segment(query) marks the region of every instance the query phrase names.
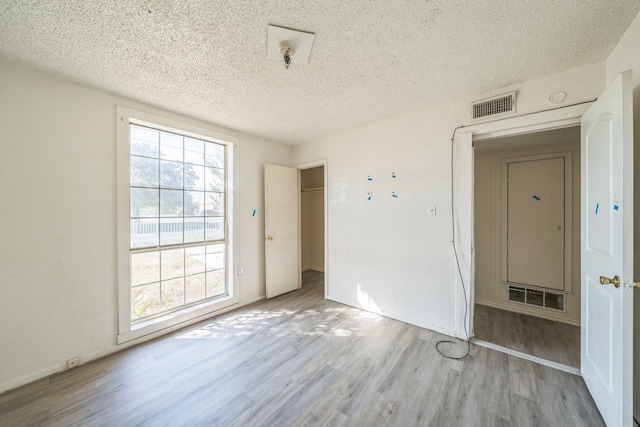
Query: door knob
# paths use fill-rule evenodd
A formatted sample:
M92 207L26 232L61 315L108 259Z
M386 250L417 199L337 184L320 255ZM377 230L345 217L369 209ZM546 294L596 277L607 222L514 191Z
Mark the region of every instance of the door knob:
M620 280L618 276L614 276L613 279L611 279L605 276L600 276L600 282L602 285L613 284L617 288L621 287L620 286Z

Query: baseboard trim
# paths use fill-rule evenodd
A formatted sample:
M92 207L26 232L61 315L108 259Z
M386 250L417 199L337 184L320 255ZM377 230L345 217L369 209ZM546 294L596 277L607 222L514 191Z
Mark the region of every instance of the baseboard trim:
M580 327L580 321L573 320L558 316L554 316L553 314L541 313L537 311L531 310L527 310L526 307L514 307L509 305L482 300L476 299L475 304L486 306L516 313L524 314L533 316L548 320L555 321L562 323L567 324L574 326Z
M563 371L574 375L581 376L581 373L579 369L571 366L552 361L505 347L482 340L471 338L471 343L487 348L504 353L542 365Z

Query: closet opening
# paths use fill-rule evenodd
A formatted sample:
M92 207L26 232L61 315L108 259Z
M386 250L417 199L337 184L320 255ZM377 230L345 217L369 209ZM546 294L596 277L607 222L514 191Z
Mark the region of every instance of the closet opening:
M474 239L475 243L474 318L474 339L579 370L580 363L580 126L564 128L483 140L474 142Z
M325 287L323 293L326 298L325 276L325 165L301 169L300 173L300 184L301 191L300 198L301 256L302 286L320 286Z

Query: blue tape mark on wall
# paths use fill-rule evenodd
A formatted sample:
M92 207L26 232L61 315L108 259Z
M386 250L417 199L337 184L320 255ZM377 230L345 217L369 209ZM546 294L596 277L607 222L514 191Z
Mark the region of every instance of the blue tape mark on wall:
M538 195L533 195L533 198L538 201L542 200L539 198L541 197L536 196Z
M367 179L369 181L373 181L373 178L370 176L368 176Z
M396 179L395 178L397 177L395 173L396 172L392 172L392 178Z
M619 206L617 205L618 204L614 205L613 209L617 211L619 210Z
M372 193L370 192L369 191L367 200L370 201L372 198Z
M398 198L398 196L394 191L392 194L393 199L394 198Z
M252 215L252 217L255 217L256 211L254 208Z
M595 213L597 216L599 208L599 203L596 203Z

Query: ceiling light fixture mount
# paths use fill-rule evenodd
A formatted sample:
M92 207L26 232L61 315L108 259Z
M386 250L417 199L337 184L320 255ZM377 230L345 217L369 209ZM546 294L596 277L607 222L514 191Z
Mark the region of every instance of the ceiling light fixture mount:
M284 61L286 67L288 70L291 64L307 64L315 38L315 34L272 25L268 25L267 55L268 58Z
M295 54L295 50L289 41L282 41L279 46L280 46L280 52L283 56L285 67L288 69L291 63L291 57Z

